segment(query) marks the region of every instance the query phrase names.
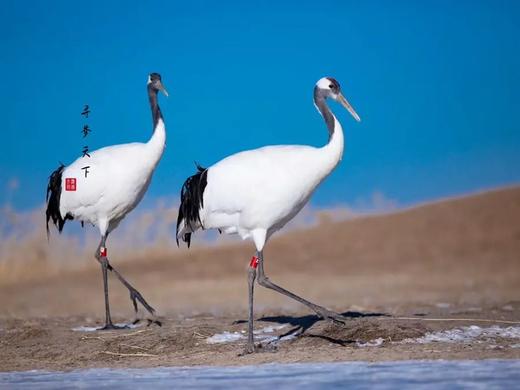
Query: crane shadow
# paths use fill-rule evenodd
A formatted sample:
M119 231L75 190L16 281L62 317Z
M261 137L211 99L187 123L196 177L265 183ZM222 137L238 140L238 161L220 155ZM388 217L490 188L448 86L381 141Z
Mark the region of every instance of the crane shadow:
M281 315L279 316L265 316L258 319L257 321L264 322L282 324L288 324L292 327L286 332L279 336L278 340L300 337L315 324L323 319L316 315L292 316ZM340 313L346 320L359 318L380 317L390 317L388 313L372 312L365 313L353 311L348 311L346 312ZM315 338L319 338L338 345L344 346L355 343L355 340L343 340L324 335L310 334L306 337ZM236 324L247 323L247 320L238 320L233 323Z

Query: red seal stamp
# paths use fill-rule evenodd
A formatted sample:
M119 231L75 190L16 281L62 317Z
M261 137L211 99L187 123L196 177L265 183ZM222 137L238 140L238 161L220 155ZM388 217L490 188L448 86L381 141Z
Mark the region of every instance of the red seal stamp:
M65 190L68 191L76 191L77 188L76 183L76 178L66 178L65 181Z

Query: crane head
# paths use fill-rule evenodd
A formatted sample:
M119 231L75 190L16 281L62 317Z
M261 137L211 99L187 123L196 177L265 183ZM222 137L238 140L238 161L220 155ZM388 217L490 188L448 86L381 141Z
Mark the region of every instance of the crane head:
M154 72L149 75L147 84L153 88L156 92L160 91L164 93L166 97L167 95L168 97L168 93L162 84L161 77L159 73Z
M325 98L329 97L334 100L343 105L355 119L359 122L361 119L347 99L343 96L339 82L335 79L331 77L323 77L317 82L316 87Z

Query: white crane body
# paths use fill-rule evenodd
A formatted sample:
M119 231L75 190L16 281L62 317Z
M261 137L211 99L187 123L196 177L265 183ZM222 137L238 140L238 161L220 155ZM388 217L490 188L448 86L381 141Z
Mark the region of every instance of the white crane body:
M63 219L68 214L77 220L87 222L99 227L100 231L108 233L116 228L122 219L137 206L146 192L152 178L153 173L163 153L165 138L165 129L163 121L159 119L159 123L149 143L132 143L105 147L90 153L90 157L86 156L81 157L65 168L62 174L62 189L60 201L60 213ZM76 183L75 191L67 191L65 181L70 178L74 178ZM88 166L88 174L85 174L84 166Z
M258 251L262 250L266 242L273 233L281 229L303 208L318 186L333 170L342 158L344 143L343 129L333 114L334 130L328 143L320 148L303 145L284 145L268 146L235 154L223 159L207 169L207 184L204 188L197 219L181 221L177 237L182 238L185 234L194 232L200 228L207 229L216 228L227 234L237 234L243 239L253 239Z
M204 229L217 228L228 234L238 234L242 239L255 238L253 234L265 235L266 240L275 232L285 226L304 206L320 183L324 180L340 160L343 148L339 144L333 156L328 153L329 144L323 148L295 145L268 146L235 154L220 161L208 169L206 186L203 197L203 206L200 210L200 218ZM333 137L343 138L338 130ZM342 144L342 140L336 139L331 142Z

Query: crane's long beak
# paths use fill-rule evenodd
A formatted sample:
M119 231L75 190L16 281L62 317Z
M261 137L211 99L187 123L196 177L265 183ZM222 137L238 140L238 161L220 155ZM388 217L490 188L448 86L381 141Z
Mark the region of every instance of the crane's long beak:
M162 82L159 87L159 90L167 97L169 96L168 92L166 90L162 84Z
M351 105L341 93L339 93L338 96L338 100L350 113L356 120L356 121L360 122L361 120L359 116Z

